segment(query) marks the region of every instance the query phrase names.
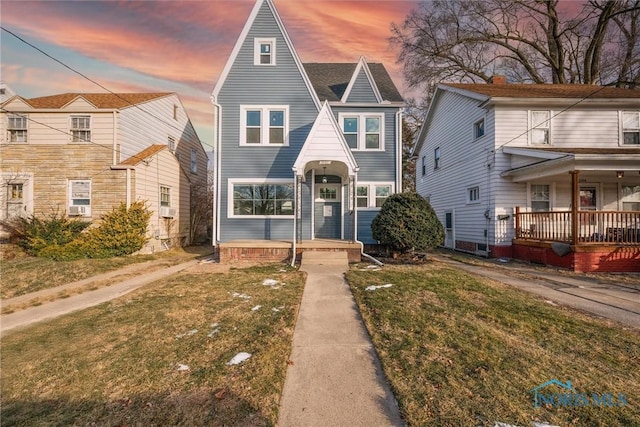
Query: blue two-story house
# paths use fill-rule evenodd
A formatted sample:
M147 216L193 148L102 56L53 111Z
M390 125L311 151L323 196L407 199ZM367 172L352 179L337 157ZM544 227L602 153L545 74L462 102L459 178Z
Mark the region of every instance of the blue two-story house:
M283 243L281 255L290 250L292 244L318 239L373 244L371 222L388 196L401 190L402 98L382 63L369 63L362 57L355 63L302 63L271 0L257 0L212 94L215 112L216 154L215 242L222 245L242 241L269 241L272 254L275 242L290 242L289 246ZM254 243L253 252L246 246L239 252L227 252L224 257L234 259L245 257L261 258L263 254Z

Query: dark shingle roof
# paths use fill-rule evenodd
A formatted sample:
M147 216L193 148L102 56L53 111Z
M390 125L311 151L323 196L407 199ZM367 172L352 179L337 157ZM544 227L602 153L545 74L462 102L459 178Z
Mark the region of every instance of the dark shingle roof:
M342 97L352 77L358 63L305 63L303 66L317 94L321 101L339 101ZM403 99L382 63L367 63L368 66L379 90L383 100L393 102L403 102Z
M61 108L76 98L80 96L98 108L122 108L131 106L154 99L169 95L172 93L67 93L55 95L35 98L23 99L34 108L50 109Z
M578 84L476 84L454 83L443 83L443 85L474 92L492 97L501 98L588 98L594 99L619 98L640 98L640 90L633 90L621 88L592 85Z

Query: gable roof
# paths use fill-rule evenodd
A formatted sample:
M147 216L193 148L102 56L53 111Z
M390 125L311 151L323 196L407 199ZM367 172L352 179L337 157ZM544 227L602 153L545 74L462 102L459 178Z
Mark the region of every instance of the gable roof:
M134 166L142 162L153 155L165 149L168 149L168 146L164 144L156 144L148 147L144 149L138 153L128 158L120 163L122 165L127 165Z
M341 101L354 75L358 63L304 63L304 67L319 98L323 101ZM383 100L393 102L403 102L403 99L388 73L383 64L379 63L366 63L369 69L372 77Z
M299 71L318 111L320 110L321 104L312 86L308 76L305 72L303 65L299 58L291 40L274 5L272 0L257 0L255 5L237 41L213 90L211 97L213 102L217 102L217 98L228 75L252 27L254 22L263 6L266 4L271 12Z
M58 109L62 108L78 98L82 98L96 107L102 109L115 109L124 108L132 106L155 99L171 95L174 93L65 93L61 94L34 98L21 98L32 107L38 109Z
M491 97L510 98L590 98L598 99L618 98L640 98L640 90L634 90L614 87L580 84L485 84L449 83L442 83L441 86L446 86L473 92Z

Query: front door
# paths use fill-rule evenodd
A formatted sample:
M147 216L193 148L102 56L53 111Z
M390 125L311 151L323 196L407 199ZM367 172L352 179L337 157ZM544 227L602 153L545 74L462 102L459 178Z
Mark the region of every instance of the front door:
M315 188L314 218L315 226L315 238L341 239L341 217L341 202L342 198L341 191L341 185L333 183L316 183Z

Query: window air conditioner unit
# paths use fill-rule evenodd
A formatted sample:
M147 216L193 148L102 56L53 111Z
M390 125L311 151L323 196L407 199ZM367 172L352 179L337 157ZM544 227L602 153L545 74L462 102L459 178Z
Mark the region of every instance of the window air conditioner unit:
M160 216L166 218L172 218L174 217L176 213L176 209L175 208L165 207L160 207Z
M88 207L84 206L69 206L68 212L69 211L69 216L82 216L86 215L90 212L89 211Z

